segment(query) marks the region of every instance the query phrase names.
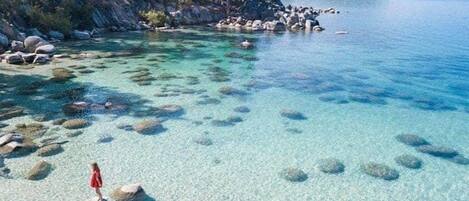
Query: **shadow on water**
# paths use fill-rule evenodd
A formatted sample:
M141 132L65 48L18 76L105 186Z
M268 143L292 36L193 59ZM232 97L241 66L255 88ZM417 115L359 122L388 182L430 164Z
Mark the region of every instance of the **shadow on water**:
M92 83L81 83L71 80L64 83L59 83L52 81L47 77L36 75L12 75L0 74L1 97L0 98L0 108L3 112L20 107L24 109L24 113L32 116L39 115L45 115L48 119L59 118L66 116L73 117L88 117L93 114L107 114L126 115L140 117L154 116L155 108L147 104L152 102L144 99L140 96L132 93L125 93L106 87L97 86ZM83 101L91 104L85 108L77 108L66 110L65 106L75 102L80 102ZM114 103L111 107L104 107L106 102Z

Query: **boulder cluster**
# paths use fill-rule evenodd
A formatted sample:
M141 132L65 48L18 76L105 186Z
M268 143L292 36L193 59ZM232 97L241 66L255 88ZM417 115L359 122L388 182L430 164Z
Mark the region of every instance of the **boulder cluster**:
M325 30L320 25L316 18L322 13L329 13L333 14L340 13L333 8L323 9L316 9L312 7L294 7L289 5L284 9L280 10L276 12L273 18L257 19L248 19L242 16L235 17L231 16L221 20L217 23L216 27L221 28L226 28L243 30L254 31L284 31L288 30L293 31L301 31L301 30L309 32L311 31L315 31L319 32Z
M28 31L29 37L24 33L19 32L17 36L13 37L9 37L2 33L6 30L0 30L0 62L5 62L9 64L19 65L24 64L44 64L56 57L60 57L60 55L55 56L56 48L52 43L63 40L65 39L65 35L56 31L51 31L47 34L42 33L36 29L32 29L35 31ZM84 40L91 39L92 33L85 31L79 31L75 30L69 34L72 39Z

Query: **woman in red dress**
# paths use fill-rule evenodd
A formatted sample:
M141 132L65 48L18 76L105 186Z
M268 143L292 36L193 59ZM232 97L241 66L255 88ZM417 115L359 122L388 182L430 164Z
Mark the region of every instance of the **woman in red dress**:
M100 188L101 188L103 184L101 176L99 167L98 167L97 163L92 163L91 166L92 171L90 183L90 186L95 189L96 193L98 196L98 201L103 201L102 192L101 194Z

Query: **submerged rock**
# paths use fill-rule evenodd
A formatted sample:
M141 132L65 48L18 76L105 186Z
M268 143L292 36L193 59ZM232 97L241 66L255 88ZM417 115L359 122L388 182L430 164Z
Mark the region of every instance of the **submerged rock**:
M156 115L159 117L160 116L178 116L183 114L184 113L184 109L181 106L173 104L169 104L167 105L163 105L158 107L156 111Z
M240 106L235 108L234 107L233 111L241 113L249 113L250 111L250 109L248 107L244 106Z
M228 95L244 95L247 93L243 91L229 86L225 86L218 89L220 90L218 90L221 94Z
M26 177L26 179L31 180L41 180L45 178L49 175L52 170L52 165L49 163L45 161L41 160L42 161L37 162L27 174Z
M86 31L81 31L75 30L70 33L72 34L70 34L73 39L82 40L87 40L91 39L91 37L90 33Z
M237 116L230 116L225 120L232 123L238 123L243 121L243 119L241 117Z
M300 112L288 109L283 109L280 113L282 117L284 117L295 120L303 120L308 119Z
M454 163L462 165L469 165L469 159L461 155L458 155L451 158L448 158L448 160Z
M0 108L0 121L6 120L17 117L25 115L24 110L24 108L15 106L14 107L2 108Z
M344 171L345 167L345 166L340 160L333 158L329 158L325 159L319 160L319 164L318 166L320 170L321 171L325 173L334 174L342 173Z
M67 132L65 135L68 137L76 137L84 133L83 132L82 130L75 130L77 131Z
M14 54L9 54L5 56L5 59L8 64L23 64L24 62L24 61L21 55L16 53Z
M51 78L52 81L59 82L64 82L76 77L73 73L73 72L67 69L63 68L56 68L52 69L53 78Z
M13 133L9 133L4 135L0 136L0 155L4 155L3 156L8 158L22 156L27 155L35 151L37 147L31 139L18 134Z
M47 132L48 128L43 125L39 123L33 123L29 124L18 124L14 127L16 127L15 132L20 133L24 136L29 137L33 139L41 137Z
M90 124L89 123L87 120L83 119L70 119L72 120L68 120L63 123L62 126L67 129L78 129L86 127Z
M386 165L382 164L375 163L371 162L372 163L363 164L361 165L361 169L364 173L374 177L380 178L386 180L394 180L399 178L399 174L397 170L393 169Z
M308 179L308 175L303 171L301 169L295 168L293 168L289 167L291 168L287 168L283 169L280 173L280 176L288 181L293 182L302 182L307 180Z
M112 192L110 197L114 200L117 201L144 201L148 196L143 189L140 184L131 184L129 185L125 185L116 189Z
M402 135L397 135L396 138L399 142L403 143L410 146L414 146L429 145L430 143L428 142L423 138L419 136L412 134L400 134Z
M160 132L164 130L164 129L160 121L158 120L145 120L133 125L133 130L141 134L152 134Z
M212 145L213 143L213 142L210 138L206 137L200 137L193 139L194 142L201 145L208 146Z
M125 123L120 123L116 126L119 130L120 129L127 131L131 131L133 130L133 126L129 124Z
M422 161L418 158L414 156L410 155L402 155L395 158L396 163L405 167L413 169L417 169L421 168L422 165Z
M221 127L234 126L234 123L231 122L226 120L212 120L211 123L212 126Z
M115 139L111 136L101 136L97 141L97 143L109 143L113 141Z
M47 145L38 149L36 153L38 154L36 155L43 157L55 155L60 153L64 151L60 144L49 144L51 145Z
M427 145L423 145L416 148L416 150L420 152L425 153L438 157L449 158L454 157L459 154L457 151L451 148L442 146Z

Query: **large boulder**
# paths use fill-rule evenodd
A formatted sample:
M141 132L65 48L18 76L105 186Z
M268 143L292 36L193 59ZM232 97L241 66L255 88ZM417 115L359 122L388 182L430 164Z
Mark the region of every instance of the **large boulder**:
M257 31L264 30L263 24L261 20L254 20L252 23L251 29L254 31Z
M34 53L25 53L27 54L22 54L22 59L23 57L24 62L29 63L33 63L36 57L36 54Z
M133 130L141 134L152 134L163 131L163 127L160 121L158 120L145 120L133 125Z
M36 48L35 51L36 54L49 54L49 55L54 53L56 50L55 46L51 44L45 44L47 45L43 45Z
M26 177L26 179L31 180L41 180L45 178L49 175L52 170L52 165L49 163L45 161L41 160L42 161L37 162L27 174Z
M10 54L6 55L5 59L7 63L12 64L23 64L24 62L24 61L21 55L16 53L14 54Z
M24 43L20 41L13 40L11 43L11 50L14 52L23 52L25 50L24 45Z
M47 63L50 59L50 58L48 54L37 54L34 59L33 62L35 64L43 64Z
M91 37L90 33L86 31L81 31L75 30L71 32L71 38L79 40L87 40L91 39Z
M35 52L38 47L45 45L49 45L49 43L45 40L42 38L38 36L28 36L24 41L24 45L27 51L30 52Z
M83 119L70 119L72 120L68 120L63 123L62 126L67 129L78 129L86 127L90 124L89 123L87 120Z
M113 191L110 196L114 201L143 201L147 199L148 197L143 189L140 184L131 184L129 185L125 185L118 188Z
M319 22L316 20L306 20L305 23L305 31L310 31L312 30L314 26L319 26Z
M266 30L271 31L285 31L286 29L286 28L285 24L277 20L273 20L275 21L266 22L265 25Z

